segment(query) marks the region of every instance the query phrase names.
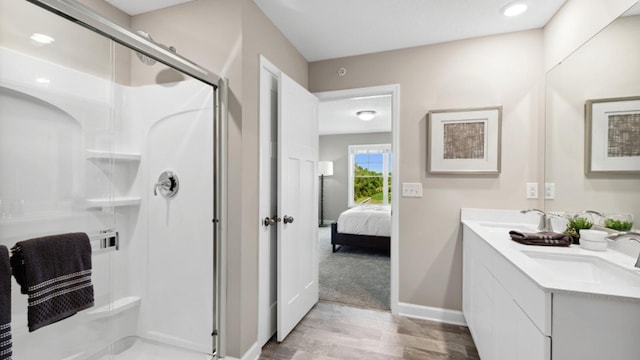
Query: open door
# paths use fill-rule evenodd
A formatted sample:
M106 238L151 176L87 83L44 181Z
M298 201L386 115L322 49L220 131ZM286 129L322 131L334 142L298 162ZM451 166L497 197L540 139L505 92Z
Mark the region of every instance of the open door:
M282 221L278 223L277 258L277 340L281 342L318 301L318 266L317 251L318 183L317 170L318 148L318 99L282 72L278 84L278 211Z

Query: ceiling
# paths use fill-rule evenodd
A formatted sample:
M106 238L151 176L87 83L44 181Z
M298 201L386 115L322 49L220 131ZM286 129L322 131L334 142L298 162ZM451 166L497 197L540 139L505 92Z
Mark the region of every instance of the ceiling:
M377 95L375 96L357 97L344 99L321 101L319 107L319 135L348 134L360 133L391 132L391 95ZM376 115L374 119L367 121L360 120L355 113L362 110L372 110L376 111Z
M133 16L152 11L188 2L193 0L104 0L107 2L131 16Z
M425 45L495 34L519 31L543 27L567 0L517 0L530 6L527 12L512 18L503 17L501 10L515 0L308 0L253 0L282 33L286 36L308 61L315 61ZM105 0L131 16L191 1L186 0Z
M567 0L522 0L517 2L526 3L529 8L525 13L511 18L502 15L501 10L515 0L310 0L253 0L309 62L431 44L476 37L539 28L543 27L563 4Z

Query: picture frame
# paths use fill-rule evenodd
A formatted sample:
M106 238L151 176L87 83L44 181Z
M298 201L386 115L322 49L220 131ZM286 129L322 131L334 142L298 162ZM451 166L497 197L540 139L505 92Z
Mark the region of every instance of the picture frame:
M502 106L462 109L437 110L429 111L427 118L427 163L427 173L432 174L499 174L501 170L501 138Z
M585 105L585 175L606 174L640 174L640 96L629 97L598 99L586 100Z

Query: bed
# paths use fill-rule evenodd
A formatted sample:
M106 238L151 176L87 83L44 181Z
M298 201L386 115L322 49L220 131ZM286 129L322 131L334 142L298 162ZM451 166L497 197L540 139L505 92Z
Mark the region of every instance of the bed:
M360 205L345 211L339 216L338 221L331 224L331 237L332 251L335 252L340 249L341 245L365 248L386 250L390 250L391 208L387 205Z

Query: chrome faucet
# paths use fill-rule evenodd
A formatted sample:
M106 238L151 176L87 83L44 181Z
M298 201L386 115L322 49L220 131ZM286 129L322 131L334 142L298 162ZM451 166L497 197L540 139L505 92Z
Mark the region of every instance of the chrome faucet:
M607 236L607 239L612 240L627 239L635 241L639 243L640 243L640 233L631 231L632 232L621 232L617 233ZM640 253L639 255L635 265L636 268L640 268Z
M605 216L601 213L597 211L591 210L583 210L585 211L581 211L580 214L592 214L596 215L600 217L604 217ZM577 214L576 215L577 217Z
M519 211L524 214L531 212L537 212L540 216L540 220L538 226L538 230L541 231L545 231L549 230L549 223L547 219L547 215L544 211L537 209L526 209Z

